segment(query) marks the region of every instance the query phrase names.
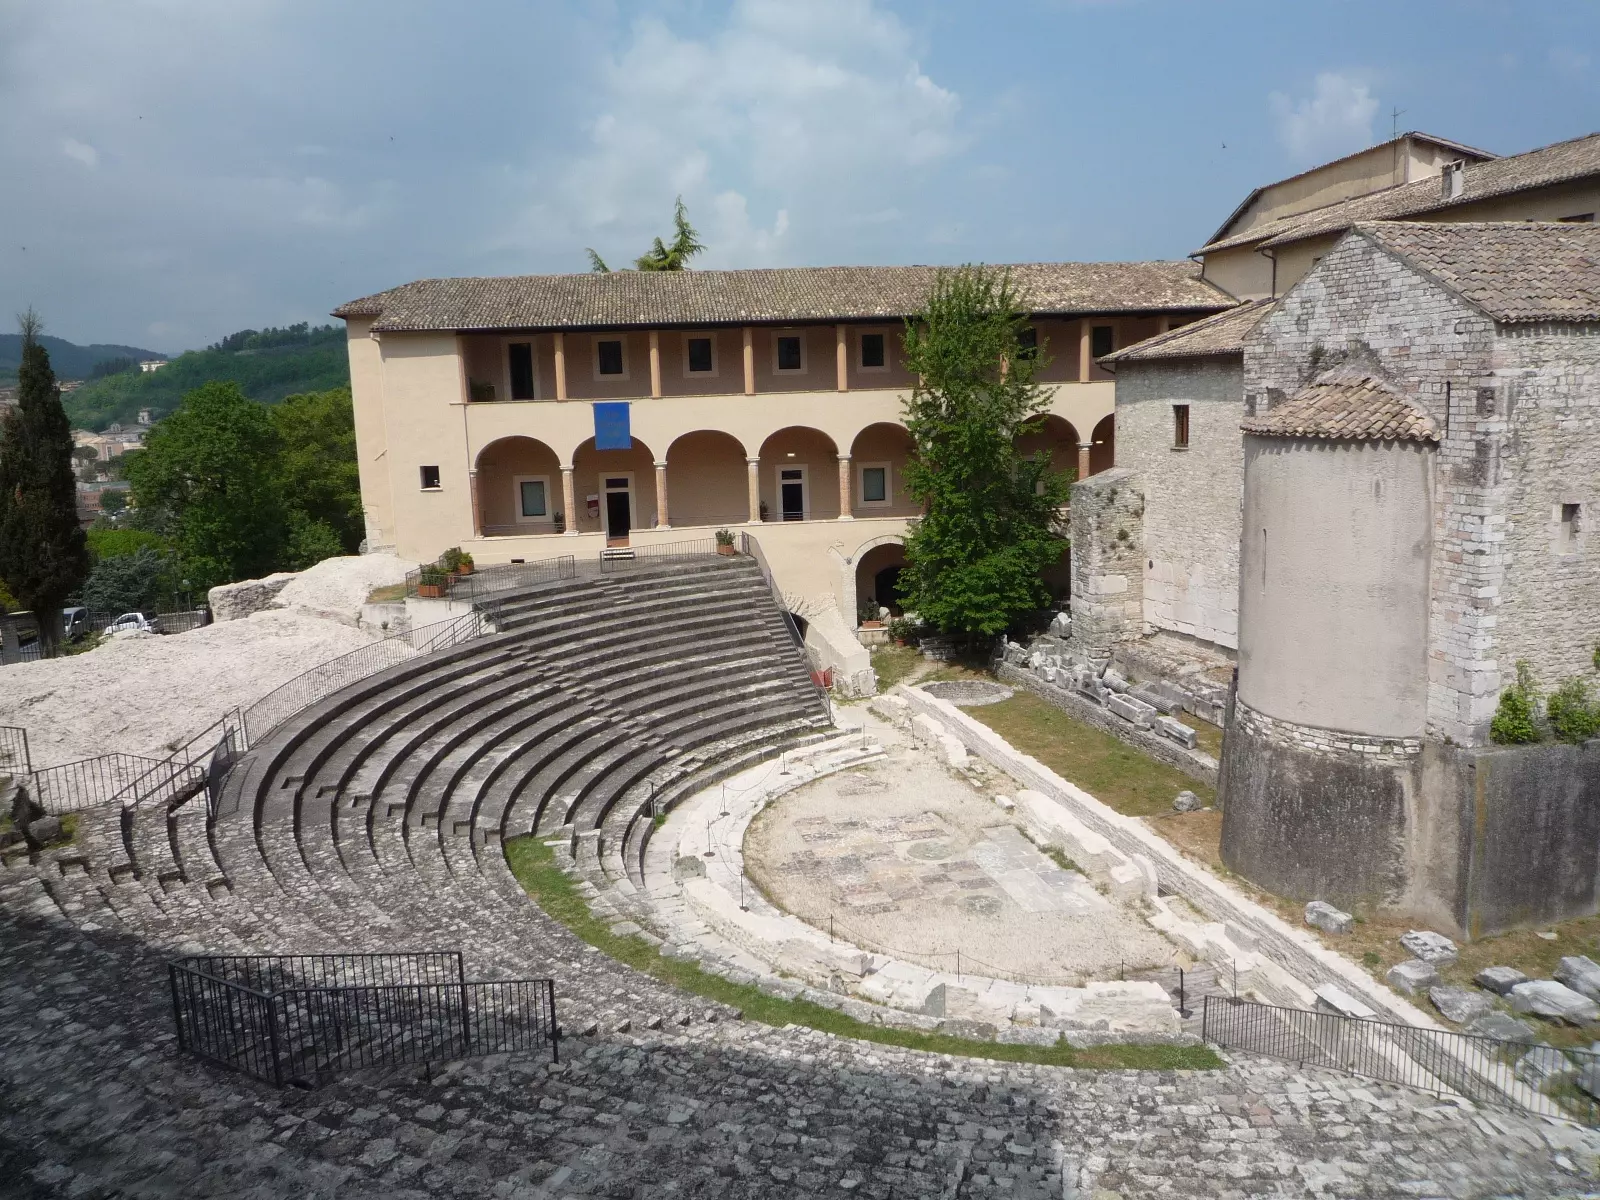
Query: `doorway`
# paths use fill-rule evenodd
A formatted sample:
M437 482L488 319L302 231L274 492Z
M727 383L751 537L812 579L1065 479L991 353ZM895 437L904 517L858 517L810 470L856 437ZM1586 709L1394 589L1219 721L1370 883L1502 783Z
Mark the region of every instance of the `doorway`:
M625 544L632 527L632 493L633 477L630 473L602 477L602 509L606 536L609 543Z
M808 504L806 466L780 467L779 474L779 496L781 521L804 521L809 508Z

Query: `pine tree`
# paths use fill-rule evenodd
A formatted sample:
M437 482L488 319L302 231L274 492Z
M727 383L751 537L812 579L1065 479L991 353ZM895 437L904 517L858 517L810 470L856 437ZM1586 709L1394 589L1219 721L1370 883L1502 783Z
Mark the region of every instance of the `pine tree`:
M1056 513L1065 502L1070 476L1051 472L1048 458L1023 458L1014 446L1023 424L1045 410L1048 395L1035 381L1041 360L1019 340L1025 324L1008 273L973 266L939 273L925 311L906 327L906 365L920 379L905 407L905 420L917 449L904 474L909 492L926 508L906 538L907 571L900 577L904 601L918 616L943 632L990 638L1050 600L1041 572L1059 561L1064 545Z
M0 431L0 577L23 607L34 612L46 653L53 654L59 639L63 603L80 587L90 571L86 540L77 512L70 423L63 409L48 353L38 341L43 325L31 309L18 318L23 340L18 375L18 403L8 411Z

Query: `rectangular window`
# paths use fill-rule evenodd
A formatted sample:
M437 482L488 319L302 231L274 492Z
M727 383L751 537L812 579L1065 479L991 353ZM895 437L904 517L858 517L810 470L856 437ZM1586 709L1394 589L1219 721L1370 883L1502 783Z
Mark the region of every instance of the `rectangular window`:
M1173 444L1174 448L1185 448L1189 447L1190 431L1190 406L1186 404L1174 404L1173 408L1174 422L1174 437Z
M1032 326L1026 326L1019 330L1017 339L1019 348L1018 355L1019 360L1032 360L1037 358L1038 352L1038 330Z
M714 374L715 366L713 352L713 341L711 337L688 337L686 343L687 371L693 374Z
M1580 536L1583 530L1582 503L1563 503L1560 507L1560 550L1564 553L1574 553L1578 550Z
M1115 352L1115 330L1113 326L1101 325L1091 327L1091 356L1096 359Z
M508 348L511 399L516 400L531 400L535 398L535 386L533 348L530 343L511 343Z
M775 350L776 356L775 371L796 373L804 371L803 350L803 343L801 335L778 335L775 339Z
M544 477L520 477L515 480L517 492L516 497L518 518L525 521L546 519L549 515L548 500L548 480Z
M863 464L860 470L860 495L862 504L889 504L889 468L887 464Z
M596 371L600 377L620 377L625 375L625 364L623 342L619 339L596 339Z
M440 490L441 486L440 479L440 468L436 465L422 465L420 469L421 489L426 490Z
M860 367L865 370L880 370L886 368L886 350L885 335L881 333L863 333L860 338Z

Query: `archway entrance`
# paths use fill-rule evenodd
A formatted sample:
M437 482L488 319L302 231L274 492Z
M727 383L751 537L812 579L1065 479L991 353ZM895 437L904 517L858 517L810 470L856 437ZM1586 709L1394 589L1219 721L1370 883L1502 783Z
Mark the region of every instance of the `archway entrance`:
M1092 436L1092 446L1090 454L1090 474L1097 474L1115 466L1115 415L1108 415L1095 426Z
M888 542L870 548L860 555L855 566L855 586L857 601L856 621L879 619L881 609L887 608L894 617L903 614L901 576L906 565L905 548L898 542Z

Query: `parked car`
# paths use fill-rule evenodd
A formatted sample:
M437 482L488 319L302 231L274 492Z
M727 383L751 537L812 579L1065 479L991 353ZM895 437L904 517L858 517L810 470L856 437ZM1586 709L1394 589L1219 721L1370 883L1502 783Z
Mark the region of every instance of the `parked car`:
M120 616L102 631L107 635L134 630L150 633L158 632L155 627L141 612L131 612Z
M62 618L63 622L62 636L65 641L74 641L80 639L88 632L89 614L86 608L79 606L63 608Z

